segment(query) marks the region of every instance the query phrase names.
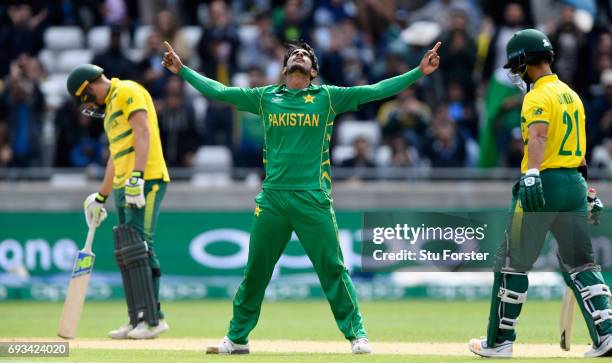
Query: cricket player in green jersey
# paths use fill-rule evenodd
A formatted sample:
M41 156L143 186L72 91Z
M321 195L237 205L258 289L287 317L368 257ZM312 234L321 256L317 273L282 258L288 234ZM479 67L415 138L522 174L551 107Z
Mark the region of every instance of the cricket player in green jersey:
M507 44L507 65L511 78L524 92L533 87L524 97L521 114L521 127L524 144L524 156L521 167L522 176L513 189L512 210L505 236L496 256L489 322L486 338L470 340L469 349L475 354L486 357L512 357L515 332L522 307L526 300L529 282L527 274L537 260L548 232L552 232L558 243L558 254L564 280L575 296L587 326L592 342L592 349L585 353L586 357L612 356L612 312L609 301L611 294L595 261L590 237L587 232L588 219L597 224L594 213L601 212L603 204L597 197L588 216L585 151L586 147L585 116L584 107L577 93L560 80L551 70L554 55L552 46L546 35L536 29L525 29L514 34Z
M266 173L262 191L255 199L254 219L251 230L248 259L243 280L233 300L233 315L227 335L219 344L208 348L206 353L237 354L249 354L248 335L257 323L265 290L271 278L275 266L291 236L295 232L314 266L339 328L351 345L353 354L370 353L371 349L359 310L356 292L344 263L338 240L338 230L331 198L331 171L329 151L335 117L344 112L357 110L360 105L396 95L422 77L435 71L439 66L438 43L425 54L418 67L406 73L372 85L353 87L340 87L311 84L318 72L318 64L313 49L307 44L303 42L296 45L290 45L285 55L283 72L286 83L256 88L229 87L199 74L185 66L169 44L165 43L167 50L163 59L163 66L181 77L207 97L236 105L238 109L260 115L265 131L264 162Z

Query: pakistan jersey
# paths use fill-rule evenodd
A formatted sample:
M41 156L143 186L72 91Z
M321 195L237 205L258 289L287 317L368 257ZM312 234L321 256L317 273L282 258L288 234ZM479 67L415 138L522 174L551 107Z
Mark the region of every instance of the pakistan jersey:
M558 79L557 75L551 74L541 77L536 81L532 90L526 94L523 102L521 114L521 131L525 146L525 151L521 166L522 174L528 170L528 160L529 154L528 145L528 126L537 123L548 123L547 141L543 161L539 170L555 168L577 168L585 157L586 144L585 123L585 114L584 107L578 95L568 86Z
M184 65L178 74L204 95L213 99L234 104L241 110L257 114L261 117L264 128L264 161L266 176L263 187L270 189L301 190L331 190L331 171L329 151L335 116L341 113L356 110L362 104L396 95L424 75L417 68L398 76L384 80L374 85L351 87L340 87L325 85L311 85L304 89L289 89L284 84L255 88L227 87L216 81L202 76Z
M147 112L147 118L150 134L150 139L147 163L144 172L144 179L169 181L169 175L163 155L156 112L151 97L144 87L133 81L127 81L112 78L110 88L105 100L106 108L104 123L104 127L109 143L110 156L114 165L115 173L113 182L114 188L122 188L125 181L129 178L134 167L135 160L134 137L132 128L128 120L134 112L143 111Z

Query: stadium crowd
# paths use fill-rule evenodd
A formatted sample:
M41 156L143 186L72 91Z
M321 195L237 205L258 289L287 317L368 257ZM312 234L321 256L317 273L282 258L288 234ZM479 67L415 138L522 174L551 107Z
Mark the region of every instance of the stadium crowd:
M515 31L532 26L547 32L555 48L554 72L580 94L586 106L590 166L612 169L612 2L605 0L534 0L530 1L438 0L240 0L224 1L164 0L56 0L48 1L3 1L0 5L0 167L32 167L36 166L85 167L93 164L104 165L107 154L102 122L82 116L65 90L66 67L89 61L103 67L107 76L138 81L148 89L156 102L166 161L170 167L200 166L202 146L224 146L231 154L234 166L260 167L263 130L257 116L240 112L227 105L204 99L161 66L162 42L168 40L189 66L225 84L255 87L279 82L285 43L303 39L315 46L320 65L319 82L345 86L368 84L406 71L417 65L422 54L437 40L442 40L440 70L393 98L366 105L357 112L343 115L338 121L332 153L335 166L350 167L394 166L404 168L424 166L441 167L518 167L523 153L519 124L522 94L510 81L502 67L505 62L505 44ZM81 33L82 42L57 49L51 44L61 39L63 30Z

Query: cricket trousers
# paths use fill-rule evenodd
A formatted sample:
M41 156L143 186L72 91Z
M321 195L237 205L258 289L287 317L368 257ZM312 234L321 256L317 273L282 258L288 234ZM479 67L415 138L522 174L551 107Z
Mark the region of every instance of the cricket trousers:
M143 208L127 207L125 199L125 188L114 189L114 199L118 217L118 225L128 224L138 232L147 243L149 250L149 261L152 271L156 300L159 302L160 279L161 273L159 260L155 252L155 243L154 236L160 212L160 207L166 191L167 183L162 180L146 180L145 185L144 192L146 204ZM163 312L160 309L159 314L160 319L164 318Z
M518 196L518 183L514 186L511 211L507 225L504 239L496 254L494 279L487 337L487 346L506 341L515 341L516 337L515 329L522 306L527 297L528 283L527 273L531 270L540 254L549 230L556 239L558 247L557 255L565 282L574 292L593 341L597 346L600 337L612 333L612 320L600 319L609 309L609 298L605 293L605 283L599 267L594 262L594 255L590 237L586 203L587 187L584 177L575 169L547 169L540 173L544 193L545 205L540 211L528 213L523 211Z
M330 305L337 325L346 338L350 340L366 336L357 300L356 291L344 263L338 237L338 230L331 198L328 193L320 190L282 190L264 189L255 199L256 205L250 236L248 260L242 281L233 300L233 317L229 325L228 338L235 343L244 344L248 343L248 335L256 325L259 318L265 290L272 276L274 268L291 237L293 231L295 231L317 274L326 297Z

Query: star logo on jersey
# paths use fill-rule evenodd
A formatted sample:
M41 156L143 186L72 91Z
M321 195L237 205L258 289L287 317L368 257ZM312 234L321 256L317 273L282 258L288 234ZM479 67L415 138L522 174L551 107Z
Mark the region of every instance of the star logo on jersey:
M259 217L261 212L261 210L259 206L257 204L254 212L254 213L256 217Z
M308 95L304 96L305 103L310 103L314 104L314 101L315 97L311 95Z

